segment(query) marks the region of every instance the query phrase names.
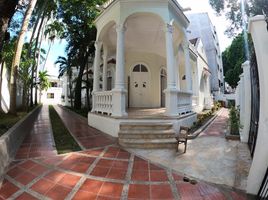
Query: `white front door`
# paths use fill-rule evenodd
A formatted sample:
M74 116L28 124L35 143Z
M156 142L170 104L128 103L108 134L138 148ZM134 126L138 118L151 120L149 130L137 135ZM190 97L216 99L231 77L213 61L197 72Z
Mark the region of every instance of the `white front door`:
M149 72L147 68L143 65L139 64L140 65L137 65L133 68L130 80L130 107L137 107L135 108L142 107L150 107L150 96L149 81L150 83L149 76Z

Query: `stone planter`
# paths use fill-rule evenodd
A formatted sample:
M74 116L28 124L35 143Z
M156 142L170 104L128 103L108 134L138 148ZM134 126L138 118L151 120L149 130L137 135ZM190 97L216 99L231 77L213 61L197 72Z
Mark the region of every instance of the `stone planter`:
M240 134L239 133L236 135L231 134L230 131L230 124L227 129L227 131L225 135L225 138L228 140L235 140L240 141Z
M18 122L3 135L0 138L0 186L1 186L3 178L3 174L4 174L6 169L15 156L17 151L24 139L27 134L31 131L33 124L33 123L37 117L41 108L41 106L39 106L29 113L22 119Z

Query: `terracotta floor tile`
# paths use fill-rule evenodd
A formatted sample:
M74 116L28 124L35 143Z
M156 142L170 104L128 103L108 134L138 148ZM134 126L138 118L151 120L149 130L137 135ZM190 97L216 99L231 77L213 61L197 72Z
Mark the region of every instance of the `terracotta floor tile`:
M215 194L210 194L203 197L204 200L227 200L225 196L223 194L219 193L213 193Z
M111 168L109 172L106 177L106 178L115 179L121 180L125 180L126 175L127 171L127 170L120 169L116 168Z
M97 198L97 194L94 194L86 191L80 190L75 194L75 197L74 195L73 200L95 200Z
M47 174L44 178L45 178L51 181L56 183L57 182L61 179L66 175L66 173L59 171L55 170Z
M168 181L168 177L165 171L160 170L156 171L158 170L152 170L154 171L150 171L150 181L160 181L160 182L164 181Z
M149 166L147 161L134 161L133 168L133 169L142 170L149 170L148 166Z
M41 179L35 183L31 188L33 190L41 194L45 194L56 184L46 179Z
M23 193L19 196L15 199L17 200L38 200L38 199L31 195L25 192Z
M95 158L91 157L87 157L85 156L81 158L80 162L88 164L92 164L95 160Z
M119 200L122 198L117 198L109 196L109 197L98 195L97 200Z
M13 168L6 173L11 177L14 178L24 173L25 171L25 170L17 166Z
M172 175L175 181L183 181L183 177L177 174L173 173Z
M15 178L15 180L16 180L22 184L25 185L29 184L32 180L33 182L33 178L34 180L37 176L33 174L28 172L24 172L24 173Z
M172 199L174 198L172 192L171 188L169 184L162 184L164 185L160 184L162 185L153 185L149 186L151 187L151 198L154 199Z
M118 183L104 182L104 184L103 184L99 193L100 196L104 196L115 197L115 198L117 197L121 197L123 186L123 184Z
M128 168L128 164L130 164L126 161L114 161L113 166L113 168L115 168L127 170Z
M98 167L103 167L108 168L112 167L114 161L112 160L100 159L96 165Z
M70 174L67 174L63 176L64 177L60 179L57 184L72 188L73 188L80 179L82 177Z
M21 168L29 170L38 164L30 160L28 160L18 165L21 167Z
M235 192L231 192L231 197L232 195L233 200L246 200L246 196L245 198L244 196L239 194Z
M105 149L100 149L96 150L88 150L82 152L85 154L95 156L99 156L103 151Z
M122 152L120 151L117 156L118 159L129 159L131 154L128 152Z
M83 163L79 162L79 163L75 165L70 169L73 171L80 173L86 173L86 172L88 169L90 165L90 164Z
M106 176L108 173L110 169L108 168L99 167L95 167L91 173L90 174L94 176L105 177L106 177Z
M39 165L34 166L30 171L32 173L36 175L40 175L49 170L48 169L48 168L38 164Z
M19 188L10 182L8 181L6 181L5 184L4 183L0 189L0 197L4 198L2 199L6 199L8 198L13 194L19 190Z
M66 196L70 193L72 189L70 188L65 187L60 185L56 185L52 187L46 194L46 196L47 196L52 199L55 200L64 200Z
M137 170L133 170L132 173L131 180L136 181L149 181L149 171Z
M80 190L86 191L89 192L96 194L98 194L98 192L99 192L102 185L103 185L103 181L94 180L90 179L87 179L82 185L80 188Z
M129 187L128 198L143 199L150 199L150 186L148 185L132 184L131 183Z
M164 169L155 165L151 163L149 165L150 170L155 170L159 171L164 170Z
M199 184L198 183L198 187L201 195L204 196L208 195L213 194L219 193L219 190L216 188L207 184L203 183Z

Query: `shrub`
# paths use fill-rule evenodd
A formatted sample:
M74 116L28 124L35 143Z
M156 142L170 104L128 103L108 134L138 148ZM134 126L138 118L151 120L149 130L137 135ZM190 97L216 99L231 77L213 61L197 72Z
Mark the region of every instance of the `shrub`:
M233 135L239 135L240 122L240 118L239 109L238 111L235 107L231 107L230 109L229 116L230 130L230 134Z

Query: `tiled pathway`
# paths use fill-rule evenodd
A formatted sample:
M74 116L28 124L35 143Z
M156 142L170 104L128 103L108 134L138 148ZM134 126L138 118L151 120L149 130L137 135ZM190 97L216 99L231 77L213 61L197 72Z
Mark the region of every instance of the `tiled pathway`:
M74 113L69 111L65 108L63 108L59 106L54 106L59 115L67 128L72 134L75 138L82 148L87 149L96 147L100 147L112 144L116 143L115 142L115 138L113 138L105 134L98 130L88 126L88 124L87 120L76 116L78 115Z
M44 105L41 109L40 113L38 117L34 123L33 128L30 134L27 135L23 142L23 143L20 148L17 152L16 159L22 159L38 157L43 156L48 156L57 155L57 152L55 148L55 145L52 133L48 110L48 106Z
M214 120L212 124L208 126L208 128L201 133L199 137L204 136L215 136L224 137L225 135L225 130L226 132L229 117L229 113L228 109L222 108L220 111L219 116Z
M94 199L103 200L128 199L132 200L143 199L167 199L198 200L219 200L228 199L241 200L246 198L234 192L223 190L214 186L201 182L194 185L183 181L183 177L170 170L151 163L115 146L108 146L110 147L100 148L73 153L62 156L56 156L48 158L38 159L29 159L13 165L9 170L5 176L5 181L0 191L0 199L23 199L27 200L36 199L53 199L57 200L66 199Z
M245 196L229 189L211 185L204 182L199 182L194 185L184 181L182 176L169 168L154 164L147 160L141 158L113 144L102 147L93 148L95 144L86 142L86 139L97 141L97 145L102 145L113 143L112 139L94 129L86 127L80 118L63 109L60 113L62 117L68 120L68 127L82 144L89 149L79 152L70 153L56 156L52 153L42 154L38 154L38 158L20 159L12 163L4 177L4 181L0 190L0 200L7 199L29 200L38 199L43 199L47 200L52 199L58 200L65 199L76 199L121 200L155 199L208 200L246 200ZM43 145L47 147L53 147L53 141L51 137L46 136L44 140L36 139L35 135L44 134L48 135L50 129L47 111L47 107L44 107L37 121L31 135L27 137L31 148L33 144ZM32 157L29 153L24 158ZM46 127L46 131L39 127ZM81 126L75 123L81 123Z

